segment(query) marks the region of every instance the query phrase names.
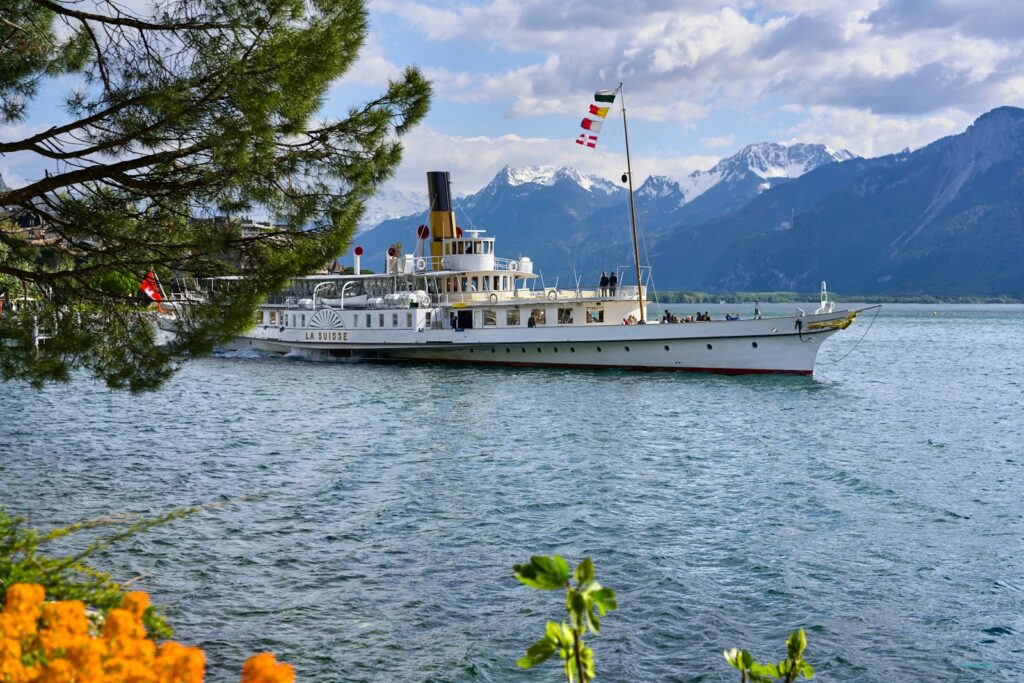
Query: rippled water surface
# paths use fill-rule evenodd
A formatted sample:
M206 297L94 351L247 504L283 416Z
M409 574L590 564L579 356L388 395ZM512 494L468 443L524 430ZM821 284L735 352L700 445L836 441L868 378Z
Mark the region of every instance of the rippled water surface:
M1024 306L890 306L869 327L870 313L824 344L814 378L761 377L309 363L285 358L213 358L191 363L160 393L137 397L112 393L84 378L40 391L0 383L0 501L42 527L121 511L153 513L173 507L256 494L259 498L208 511L136 538L95 561L121 578L145 575L139 584L165 605L178 639L206 648L211 681L234 681L246 654L268 648L296 666L302 681L558 681L557 665L523 673L514 662L563 606L555 593L534 593L513 580L511 565L537 552L595 558L599 580L619 591L620 607L593 639L601 681L733 681L720 650L740 643L761 658L782 658L787 630L804 624L810 641L807 655L824 681L1019 681L1024 673Z

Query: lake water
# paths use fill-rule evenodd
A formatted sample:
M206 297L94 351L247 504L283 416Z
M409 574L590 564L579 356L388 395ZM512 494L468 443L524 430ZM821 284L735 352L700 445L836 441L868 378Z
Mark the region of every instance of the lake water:
M556 681L561 673L551 661L538 671L519 671L514 662L564 608L559 594L532 591L514 581L511 566L533 554L559 553L573 561L592 555L599 580L619 593L620 609L606 617L602 634L593 638L600 681L734 681L720 651L739 644L761 659L782 659L787 631L806 626L809 659L822 681L1020 681L1024 674L1024 306L921 306L887 306L872 324L870 313L823 345L814 378L314 363L286 358L215 357L191 363L160 393L136 397L111 392L85 378L40 391L0 383L0 501L42 527L119 512L155 513L180 505L258 496L156 529L94 559L122 579L144 574L139 584L165 606L178 639L206 649L209 681L235 681L246 654L268 648L296 666L301 681ZM708 307L716 316L751 305Z

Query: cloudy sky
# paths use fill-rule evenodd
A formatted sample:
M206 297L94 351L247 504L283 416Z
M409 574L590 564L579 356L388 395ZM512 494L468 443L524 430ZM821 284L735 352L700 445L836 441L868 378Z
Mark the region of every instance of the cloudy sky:
M333 87L325 113L343 115L348 106L380 93L386 79L408 64L418 64L435 83L435 105L423 124L407 137L405 161L391 186L422 194L425 170L450 169L456 193L474 192L504 165L565 164L614 179L625 169L621 125L606 125L596 151L574 145L581 119L595 89L625 85L636 174L682 176L756 141L820 142L870 156L921 146L939 137L961 131L979 115L998 105L1024 105L1024 0L620 0L613 2L570 0L370 0L371 33L362 58L347 78ZM25 171L0 156L0 174L16 182ZM27 124L40 127L51 114L42 107Z
M574 0L373 0L370 4L372 27L364 59L334 94L338 104L375 92L388 74L405 64L418 64L434 81L437 96L429 117L408 140L406 158L395 185L419 191L427 168L449 168L459 192L476 191L503 165L564 164L616 178L624 167L621 126L605 126L595 153L573 143L594 88L612 88L624 82L637 174L681 175L707 167L752 141L820 142L870 156L921 146L939 137L961 131L984 111L1003 104L1024 105L1024 0L632 0L601 2Z

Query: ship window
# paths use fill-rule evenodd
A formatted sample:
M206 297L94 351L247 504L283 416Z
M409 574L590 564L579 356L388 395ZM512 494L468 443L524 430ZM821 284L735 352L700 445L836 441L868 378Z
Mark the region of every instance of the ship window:
M432 315L430 311L425 312L425 325L428 329L431 325L431 323Z
M482 291L486 292L490 290L490 278L485 275L482 279Z
M372 318L371 314L366 314L366 327L368 328L372 327Z
M385 323L385 315L381 312L379 315L379 322L378 326L382 328L384 327Z
M712 344L707 344L707 348L708 350L712 350Z
M500 290L500 277L498 276L493 276L493 289L496 290Z
M509 288L508 280L508 276L501 276L502 288L503 291L507 291Z
M573 308L558 308L558 324L562 325L565 324L573 324Z
M497 312L492 309L487 309L483 311L484 322L484 326L496 326L497 320Z
M463 254L464 252L464 243L460 241L456 242L456 253L459 254Z
M751 343L753 348L757 348L758 347L758 343L756 341Z
M394 327L398 327L399 325L399 316L397 313L393 313L395 314L392 314L392 322L391 326Z
M531 310L531 317L536 325L546 325L546 309L542 308L535 308Z
M510 309L506 311L506 326L520 326L520 311L517 309Z
M269 323L272 324L276 324L276 317L277 319L276 311L270 311L269 314Z
M466 277L462 277L461 280L461 291L468 291L468 278Z
M473 254L474 252L473 246L473 242L467 241L465 244L465 253L468 254Z
M586 323L604 323L604 308L586 308Z
M407 313L406 316L406 325L409 329L413 327L413 314L411 313Z
M306 318L305 314L302 314L301 317L301 326L304 327L306 326Z
M352 319L352 323L353 327L358 327L359 314L353 314Z
M479 287L479 278L476 276L472 276L470 283L470 291L478 291Z

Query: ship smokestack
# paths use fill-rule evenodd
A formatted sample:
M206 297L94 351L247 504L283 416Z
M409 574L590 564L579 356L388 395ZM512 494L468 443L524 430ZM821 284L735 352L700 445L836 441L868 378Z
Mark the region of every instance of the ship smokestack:
M430 205L429 221L432 239L431 246L432 269L441 271L442 239L455 237L455 217L451 201L450 178L449 171L433 171L427 173L428 194Z

